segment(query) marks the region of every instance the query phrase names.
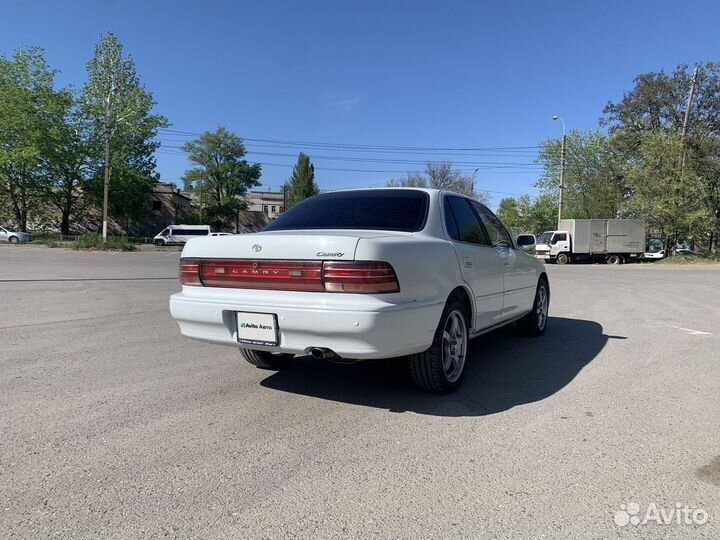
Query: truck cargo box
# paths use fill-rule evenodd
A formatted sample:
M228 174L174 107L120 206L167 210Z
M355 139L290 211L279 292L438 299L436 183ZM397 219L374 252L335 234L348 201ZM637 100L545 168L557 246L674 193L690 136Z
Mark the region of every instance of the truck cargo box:
M645 227L640 221L629 219L566 219L559 222L559 230L568 231L572 237L571 253L576 254L582 254L597 255L614 253L618 254L633 253L643 253L645 246Z

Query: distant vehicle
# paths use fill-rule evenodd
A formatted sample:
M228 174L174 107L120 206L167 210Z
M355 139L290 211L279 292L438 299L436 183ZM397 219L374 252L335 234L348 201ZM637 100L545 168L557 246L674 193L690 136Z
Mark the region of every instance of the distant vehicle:
M479 202L455 193L428 189L394 188L341 191L311 197L278 217L260 233L236 235L231 238L206 238L188 243L182 252L179 269L182 291L170 297L170 310L184 335L206 342L238 347L249 364L266 369L284 368L296 354L342 362L405 356L414 384L426 391L438 393L453 391L462 381L471 338L516 321L525 334L539 336L545 331L550 297L549 281L541 263L522 250L536 244L534 235L520 235L515 241L497 217Z
M694 256L699 255L690 249L682 248L677 248L675 251L676 254L686 256Z
M535 251L536 257L545 261L563 264L585 260L615 264L641 259L646 243L646 234L644 225L640 221L629 219L560 219L558 230L545 232L540 235Z
M16 232L6 228L0 226L0 242L16 243L23 242L31 242L33 238L31 234L23 232Z
M231 236L232 234L233 233L221 232L213 232L209 235L212 236Z
M665 249L661 249L657 251L651 251L643 253L643 259L654 260L663 259L665 256Z
M210 225L169 225L160 233L154 237L154 243L156 246L175 245L182 245L191 239L204 236L208 236L213 233Z

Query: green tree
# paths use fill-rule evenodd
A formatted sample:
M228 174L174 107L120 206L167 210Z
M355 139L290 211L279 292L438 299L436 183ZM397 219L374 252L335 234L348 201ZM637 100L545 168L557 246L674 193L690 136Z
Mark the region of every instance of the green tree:
M670 246L674 246L677 240L695 240L706 231L711 217L709 210L704 203L704 194L705 184L702 177L698 174L696 160L685 156L685 167L679 167L686 149L680 136L657 133L646 133L641 139L637 151L637 158L635 166L631 168L628 179L633 195L629 203L629 212L631 216L643 219L652 229L659 230Z
M618 216L623 206L626 192L624 162L621 155L613 148L607 136L599 131L570 131L567 137L566 148L565 187L563 198L563 218L614 218ZM541 191L557 201L559 194L559 182L561 147L561 139L548 139L542 143L538 159L545 169L536 185Z
M540 194L533 202L529 209L528 214L527 231L537 235L545 231L554 230L557 226L557 205L555 200L550 196L546 194Z
M621 101L607 103L601 123L609 128L614 146L622 152L629 164L648 155L648 135L661 134L672 138L681 134L694 69L686 65L680 65L671 73L659 72L642 74L635 78L633 88L624 94ZM698 73L697 83L691 107L687 134L684 140L684 152L693 159L695 172L703 183L703 190L696 195L702 197L709 216L704 235L711 250L720 233L720 63L699 63L694 66Z
M54 91L54 72L48 68L41 48L20 49L11 60L0 56L0 195L4 200L3 206L8 207L17 225L22 231L26 231L30 214L43 206L51 185L45 166L47 157L44 153L46 136L52 128L62 101L66 98L66 91Z
M132 57L123 54L123 47L115 35L109 33L102 36L96 46L94 56L87 64L88 80L81 93L81 111L89 126L89 149L94 173L88 186L97 199L102 192L101 203L103 210L103 238L107 235L108 214L113 213L115 217L128 219L141 217L146 205L137 203L146 200L154 182L158 177L155 171L154 152L160 145L155 139L158 129L169 125L165 117L151 113L155 103L152 95L140 82Z
M547 230L555 230L557 223L557 207L551 196L545 194L537 197L533 201L529 195L524 195L518 198L505 198L500 201L497 214L503 223L516 234L529 233L537 235Z
M525 229L524 216L521 215L517 198L509 197L501 199L496 214L506 227L514 231Z
M189 160L196 165L184 174L183 179L186 190L197 194L201 207L206 210L206 215L211 224L219 228L224 228L234 221L237 228L238 212L247 207L244 198L250 188L260 185L262 170L260 164L251 164L244 158L246 151L242 139L220 126L215 132L205 132L201 137L184 145L183 150L189 154Z
M314 165L311 162L309 156L301 152L298 157L297 162L293 169L292 175L289 180L286 188L288 192L288 205L291 207L319 193L319 188L315 181Z
M48 118L52 119L44 138L43 154L46 158L46 169L50 182L50 188L47 194L47 201L61 214L60 226L62 234L69 235L71 220L79 218L85 214L88 198L83 196L83 188L87 177L91 172L88 166L88 132L77 108L77 103L71 92L67 91L59 95L58 106Z

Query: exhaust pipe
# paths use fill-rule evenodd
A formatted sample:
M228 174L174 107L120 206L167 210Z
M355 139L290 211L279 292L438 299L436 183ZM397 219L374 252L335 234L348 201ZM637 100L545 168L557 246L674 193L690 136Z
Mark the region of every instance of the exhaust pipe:
M314 347L310 349L310 355L318 359L326 359L333 358L337 357L336 353L329 349L325 348Z
M309 349L309 353L312 357L329 361L334 363L343 364L353 364L359 361L355 359L347 359L340 356L332 350L327 348L314 347Z

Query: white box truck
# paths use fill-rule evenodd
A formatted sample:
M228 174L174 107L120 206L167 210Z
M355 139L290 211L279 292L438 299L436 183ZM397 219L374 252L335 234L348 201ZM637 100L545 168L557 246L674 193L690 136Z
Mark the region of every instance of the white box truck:
M539 236L536 248L536 257L545 261L564 264L586 260L614 264L619 264L641 259L645 249L646 237L645 226L639 221L631 219L564 219L559 221L558 230L544 232Z

